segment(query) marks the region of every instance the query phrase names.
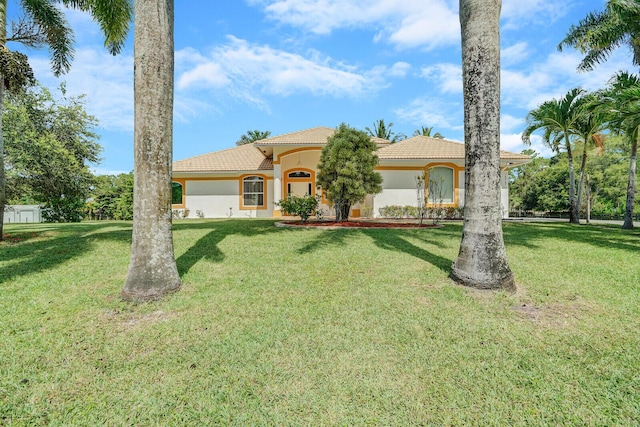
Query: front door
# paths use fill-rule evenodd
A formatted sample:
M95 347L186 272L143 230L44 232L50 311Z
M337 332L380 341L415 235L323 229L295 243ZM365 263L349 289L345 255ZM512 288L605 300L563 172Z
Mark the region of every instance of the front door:
M302 197L308 195L315 195L314 186L314 178L310 172L300 170L298 171L287 172L286 177L285 197L292 195L299 197Z

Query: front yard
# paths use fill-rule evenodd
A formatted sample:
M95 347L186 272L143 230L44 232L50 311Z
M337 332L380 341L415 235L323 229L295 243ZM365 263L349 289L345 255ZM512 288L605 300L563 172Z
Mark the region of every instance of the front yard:
M516 294L478 292L454 285L447 277L461 238L461 223L447 223L443 228L410 230L318 230L275 228L272 220L188 220L175 222L176 261L183 280L183 289L159 302L133 306L118 299L128 266L131 224L123 222L5 226L10 237L0 248L0 425L617 425L640 424L640 233L602 226L576 226L555 223L505 224L506 249L519 286Z

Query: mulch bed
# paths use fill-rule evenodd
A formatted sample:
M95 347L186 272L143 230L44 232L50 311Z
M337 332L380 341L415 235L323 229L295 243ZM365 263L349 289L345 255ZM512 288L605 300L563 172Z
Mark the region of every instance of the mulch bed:
M299 221L281 221L275 225L286 227L317 227L346 228L429 228L440 227L440 225L436 225L424 222L421 226L418 222L398 222L386 220L375 221L373 220L352 220L339 222L323 220L321 221L309 221L305 222L297 220Z

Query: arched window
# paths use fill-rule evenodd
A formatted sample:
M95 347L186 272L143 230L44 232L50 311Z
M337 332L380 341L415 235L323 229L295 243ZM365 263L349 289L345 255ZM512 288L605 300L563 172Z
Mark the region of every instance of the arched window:
M439 204L444 203L449 204L454 203L454 172L452 168L446 167L433 167L428 170L428 181L427 185L428 195L428 204Z
M311 174L307 172L301 171L296 171L288 174L288 177L291 178L311 178Z
M181 183L176 182L172 182L172 204L182 204L183 202L183 187Z
M243 183L242 187L243 191L243 207L261 207L265 206L264 195L264 179L259 176L248 176L243 179Z

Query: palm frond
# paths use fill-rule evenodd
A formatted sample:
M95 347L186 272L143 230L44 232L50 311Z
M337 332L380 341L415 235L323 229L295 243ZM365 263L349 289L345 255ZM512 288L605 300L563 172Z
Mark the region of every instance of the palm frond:
M100 26L102 31L105 36L105 47L114 55L120 53L124 45L133 16L133 5L131 0L60 0L65 6L78 9L90 13L92 17Z
M34 24L41 28L43 34L51 53L51 63L52 69L55 75L64 74L69 70L73 56L73 33L61 10L48 0L21 0L21 4L25 12L32 20Z
M590 13L576 25L571 26L565 38L558 45L559 51L566 47L573 47L585 55L578 67L580 71L590 71L597 65L607 60L613 51L623 45L628 44L632 51L634 64L640 65L640 3L636 0L609 0L604 11Z

